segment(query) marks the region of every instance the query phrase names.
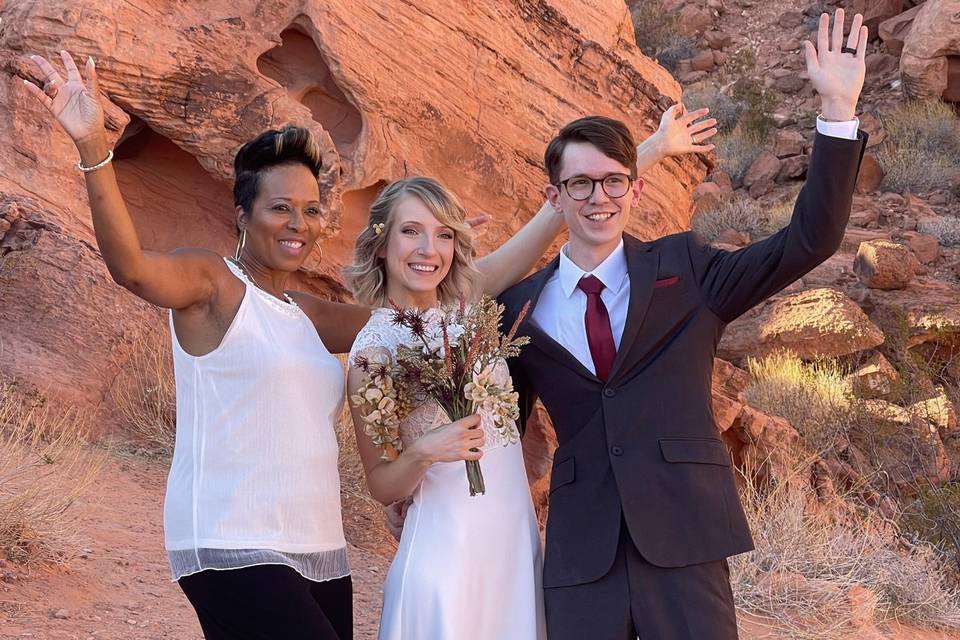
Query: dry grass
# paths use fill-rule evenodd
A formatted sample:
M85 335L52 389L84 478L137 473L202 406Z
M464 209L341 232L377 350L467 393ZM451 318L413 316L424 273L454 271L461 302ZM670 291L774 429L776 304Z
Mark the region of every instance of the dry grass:
M674 72L680 60L693 57L696 52L696 39L682 32L677 14L664 10L662 0L629 1L631 17L634 27L636 44L644 54L655 59L669 71Z
M175 437L176 421L176 409L175 388L169 331L165 327L154 333L140 334L134 341L130 357L114 383L111 392L116 407L127 433L133 436L140 451L154 455L168 456L172 454Z
M731 559L731 579L739 609L777 619L788 630L790 638L848 638L857 611L849 605L849 590L859 585L877 596L875 622L893 618L926 626L960 629L960 593L950 587L937 551L927 544L907 545L894 524L869 511L857 510L844 501L831 508L813 503L810 496L798 489L810 475L810 460L800 462L793 472L801 481L780 483L759 489L755 479L746 474L742 499L757 550Z
M941 216L929 222L924 222L919 225L919 231L933 235L938 239L941 245L952 247L960 246L960 218L945 216Z
M64 563L70 560L78 548L78 522L71 507L77 498L96 481L105 461L105 452L92 450L86 443L86 418L76 412L54 412L37 393L21 393L13 383L0 384L0 551L11 561L23 564L42 563Z
M784 352L772 354L760 359L748 359L748 369L752 377L752 382L745 395L751 405L767 413L785 418L796 428L810 448L819 452L826 452L844 440L855 410L849 383L845 380L845 374L835 362L826 360L810 364L804 362L794 354Z
M755 134L749 133L737 128L732 131L718 134L715 139L717 162L717 168L727 173L735 182L743 179L752 163L757 159L763 148L763 138Z
M719 131L732 131L736 126L740 117L742 107L726 92L720 87L711 83L698 83L685 89L683 99L686 106L691 110L706 107L710 109L710 116L718 121L717 127Z
M736 195L724 201L714 209L697 213L691 221L691 228L708 242L715 241L723 231L730 229L748 233L753 241L770 235L788 224L792 215L793 205L796 197L794 193L783 200L779 200L771 204L763 204L751 198L740 195Z
M955 587L948 544L958 535L956 518L944 518L960 493L937 491L936 500L928 499L918 507L927 527L938 527L935 535L917 536L918 525L906 519L901 524L884 519L876 510L861 508L855 496L882 479L870 477L861 479L862 486L846 488L849 493L822 502L817 499L810 482L818 455L846 444L850 431L867 420L861 401L854 397L844 369L834 359L808 363L787 352L747 361L753 382L744 395L752 406L787 419L803 435L805 446L815 452L773 482L763 482L755 469L744 469L742 500L756 544L756 551L731 560L731 576L740 609L782 621L789 638L850 638L851 626L858 611L850 605L849 589L859 585L877 596L875 623L894 618L924 626L960 629L960 594ZM954 528L943 529L944 522Z
M910 190L915 192L950 187L960 178L960 119L949 105L938 101L912 101L901 105L889 113L883 121L889 138L878 148L878 158L885 171L884 185L886 189L898 191Z

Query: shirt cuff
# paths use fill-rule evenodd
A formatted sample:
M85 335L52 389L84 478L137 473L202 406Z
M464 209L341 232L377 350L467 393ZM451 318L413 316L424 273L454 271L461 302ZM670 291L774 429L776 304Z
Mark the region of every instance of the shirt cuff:
M817 121L817 129L818 133L828 136L853 140L856 140L859 127L859 117L852 120L839 122L824 121L818 114Z

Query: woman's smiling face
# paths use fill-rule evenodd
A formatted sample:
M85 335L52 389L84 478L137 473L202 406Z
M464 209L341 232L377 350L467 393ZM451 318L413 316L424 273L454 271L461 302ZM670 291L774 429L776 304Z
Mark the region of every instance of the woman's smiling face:
M454 259L455 241L455 231L437 220L426 205L416 195L406 195L400 200L392 214L393 218L383 256L387 277L387 296L393 303L406 307L431 307L438 303L437 289L449 272Z

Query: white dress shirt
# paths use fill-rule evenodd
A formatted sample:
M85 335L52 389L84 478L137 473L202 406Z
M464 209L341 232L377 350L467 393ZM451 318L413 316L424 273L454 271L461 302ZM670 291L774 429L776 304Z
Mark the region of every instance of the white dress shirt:
M621 241L608 257L592 271L588 272L581 269L567 255L567 244L561 249L558 269L549 278L533 311L531 319L537 326L574 356L586 369L595 374L595 370L587 339L585 320L587 295L577 287L580 278L589 275L596 276L605 286L600 296L607 309L615 345L619 349L628 311L630 287L623 241ZM856 140L859 123L858 119L845 122L828 122L817 117L817 130L821 135Z

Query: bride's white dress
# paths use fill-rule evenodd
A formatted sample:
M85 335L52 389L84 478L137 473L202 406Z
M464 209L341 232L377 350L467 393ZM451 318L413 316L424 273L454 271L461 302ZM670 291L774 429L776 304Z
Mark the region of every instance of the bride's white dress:
M399 533L399 548L385 580L379 640L544 640L545 632L541 584L542 553L540 539L519 442L510 444L481 415L486 441L481 466L486 488L486 495L470 497L464 462L433 463L407 503L405 519L400 519L400 508L388 509L388 519L395 534ZM349 358L352 364L357 356L388 352L394 356L398 345L412 341L408 329L392 324L389 309L377 309L357 338ZM430 429L450 421L438 404L429 400L416 407L399 426L404 447Z

